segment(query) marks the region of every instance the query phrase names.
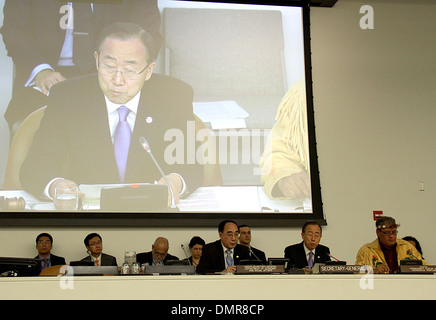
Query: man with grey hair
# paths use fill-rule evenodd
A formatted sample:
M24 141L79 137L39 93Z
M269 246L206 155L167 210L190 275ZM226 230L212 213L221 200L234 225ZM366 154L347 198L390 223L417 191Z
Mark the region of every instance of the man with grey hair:
M356 261L356 265L368 265L372 267L375 273L396 273L399 269L400 261L404 259L417 259L422 260L424 264L427 264L415 247L408 242L397 238L398 228L400 225L396 223L395 218L384 216L376 221L376 229L377 239L370 243L368 243L361 247L357 254Z

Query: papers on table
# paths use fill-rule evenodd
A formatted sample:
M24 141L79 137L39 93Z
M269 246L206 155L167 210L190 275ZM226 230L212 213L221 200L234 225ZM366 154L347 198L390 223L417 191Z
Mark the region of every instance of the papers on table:
M194 102L193 107L194 113L205 123L210 123L212 129L232 129L246 128L245 117L246 119L249 115L242 107L238 105L235 101L228 100L226 101L202 102Z

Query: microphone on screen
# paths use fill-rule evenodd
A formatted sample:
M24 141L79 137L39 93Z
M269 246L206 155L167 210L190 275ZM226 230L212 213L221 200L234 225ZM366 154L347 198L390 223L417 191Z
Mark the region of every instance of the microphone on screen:
M156 166L160 172L170 191L171 195L171 208L176 208L174 192L171 185L163 171L154 157L151 151L151 149L149 145L147 140L143 137L139 137L139 141L144 150L149 154Z
M189 263L190 266L191 264L191 263L187 254L185 250L185 248L183 244L181 244L181 247Z

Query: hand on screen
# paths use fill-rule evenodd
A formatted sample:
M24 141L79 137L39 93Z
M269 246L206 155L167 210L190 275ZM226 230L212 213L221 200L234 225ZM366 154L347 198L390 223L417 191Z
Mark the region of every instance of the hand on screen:
M77 187L76 183L70 180L62 179L64 178L60 178L55 180L51 183L51 184L49 188L49 194L51 198L54 198L54 196L56 188L66 188Z
M38 73L35 78L35 85L39 88L40 88L42 92L44 95L48 95L51 88L54 84L55 84L63 81L67 79L60 73L49 69L45 69Z
M61 178L58 178L52 182L49 188L49 194L52 199L54 197L55 189L58 188L65 188L63 189L71 188L75 187L78 188L77 184L74 182L73 181ZM85 194L79 190L78 194L79 198L83 199L85 196Z
M299 199L311 198L311 188L310 179L307 173L303 171L301 171L290 176L285 178L281 179L278 183L279 188L285 197L296 200Z

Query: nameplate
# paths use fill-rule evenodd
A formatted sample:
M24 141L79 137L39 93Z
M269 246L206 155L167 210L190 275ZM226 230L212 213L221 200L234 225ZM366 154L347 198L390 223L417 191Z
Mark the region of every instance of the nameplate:
M356 265L320 265L319 268L319 272L325 274L346 274L361 273L365 273L367 269L366 266Z
M285 270L283 265L237 265L236 268L236 274L276 274L285 273Z
M401 273L414 274L432 274L436 273L436 266L434 265L400 265L400 271Z
M68 275L87 275L85 276L92 275L118 275L118 270L117 266L70 266L66 271L67 276Z
M145 268L144 272L147 274L157 274L161 275L165 274L169 275L188 274L195 274L195 270L194 266L190 265L174 265L168 266L165 265L161 266L145 266Z

